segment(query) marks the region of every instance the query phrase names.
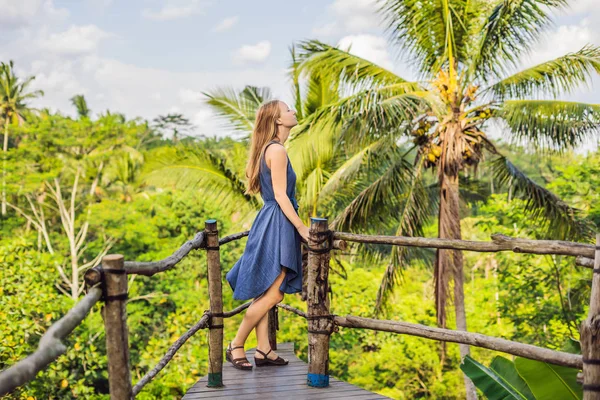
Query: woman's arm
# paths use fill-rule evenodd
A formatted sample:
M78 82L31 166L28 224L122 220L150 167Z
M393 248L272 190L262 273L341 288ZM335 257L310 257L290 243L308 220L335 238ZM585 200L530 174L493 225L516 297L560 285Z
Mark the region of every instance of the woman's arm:
M293 206L286 192L287 184L287 164L288 160L286 151L283 146L280 145L268 146L265 156L265 160L266 162L270 161L270 167L275 198L281 209L286 216L299 231L304 225Z

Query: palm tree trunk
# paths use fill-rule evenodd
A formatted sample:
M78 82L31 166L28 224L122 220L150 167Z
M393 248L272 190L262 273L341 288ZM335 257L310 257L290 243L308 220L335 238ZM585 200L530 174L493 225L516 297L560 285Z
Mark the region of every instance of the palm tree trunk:
M437 286L444 285L444 289L440 287L437 291L441 298L437 303L438 315L438 322L445 327L446 323L445 309L449 277L452 276L454 283L454 302L456 318L456 330L467 331L466 315L464 301L464 283L463 260L462 252L453 250L438 250L436 264ZM439 224L439 238L461 239L459 207L458 175L451 176L443 174L441 185ZM475 387L470 379L464 374L465 386L468 400L473 400L477 399ZM469 345L459 344L461 360L470 353Z
M461 153L456 146L461 134L459 125L450 125L446 128L442 158L444 162L439 167L440 200L439 211L439 222L438 233L440 238L461 239L459 191L459 170ZM446 305L451 278L453 280L454 302L456 318L456 329L466 331L467 327L464 300L464 281L463 260L462 251L438 249L435 268L436 296L436 304L439 326L446 327ZM468 377L464 375L467 399L472 400L478 399L474 385ZM459 344L461 359L470 354L470 349L468 345Z
M9 120L8 115L5 120L3 144L3 157L2 180L2 197L1 212L2 216L5 216L7 212L6 195L6 162L8 146L8 134Z

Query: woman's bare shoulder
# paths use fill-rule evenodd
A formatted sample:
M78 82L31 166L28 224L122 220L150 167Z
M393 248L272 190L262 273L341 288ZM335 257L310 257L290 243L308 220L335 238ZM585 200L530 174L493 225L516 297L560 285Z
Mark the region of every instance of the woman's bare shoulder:
M268 146L265 152L265 160L269 168L273 161L276 163L282 163L287 162L287 152L284 146L280 144L276 143L275 144Z

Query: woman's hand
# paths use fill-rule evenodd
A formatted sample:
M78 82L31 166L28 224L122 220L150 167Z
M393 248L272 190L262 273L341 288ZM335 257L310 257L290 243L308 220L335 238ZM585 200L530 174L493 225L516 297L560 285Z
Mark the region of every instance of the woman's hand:
M309 232L309 228L303 224L298 228L297 229L302 238L305 243L308 243Z

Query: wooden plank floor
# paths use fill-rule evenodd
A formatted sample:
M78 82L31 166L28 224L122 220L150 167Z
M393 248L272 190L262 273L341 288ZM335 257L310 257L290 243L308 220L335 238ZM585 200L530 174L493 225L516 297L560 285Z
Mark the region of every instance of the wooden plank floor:
M340 399L360 400L373 399L387 399L387 397L373 393L334 378L330 376L330 386L326 388L317 388L309 387L306 382L308 370L308 365L296 357L293 350L293 343L278 343L277 354L291 361L285 366L272 366L255 368L251 371L236 370L229 362L225 362L223 369L223 378L224 388L210 388L206 387L208 379L206 375L191 387L183 398L184 400L203 399L215 399L219 400L232 399L259 399L263 400L276 399ZM246 353L248 360L254 364L254 349L250 349Z

